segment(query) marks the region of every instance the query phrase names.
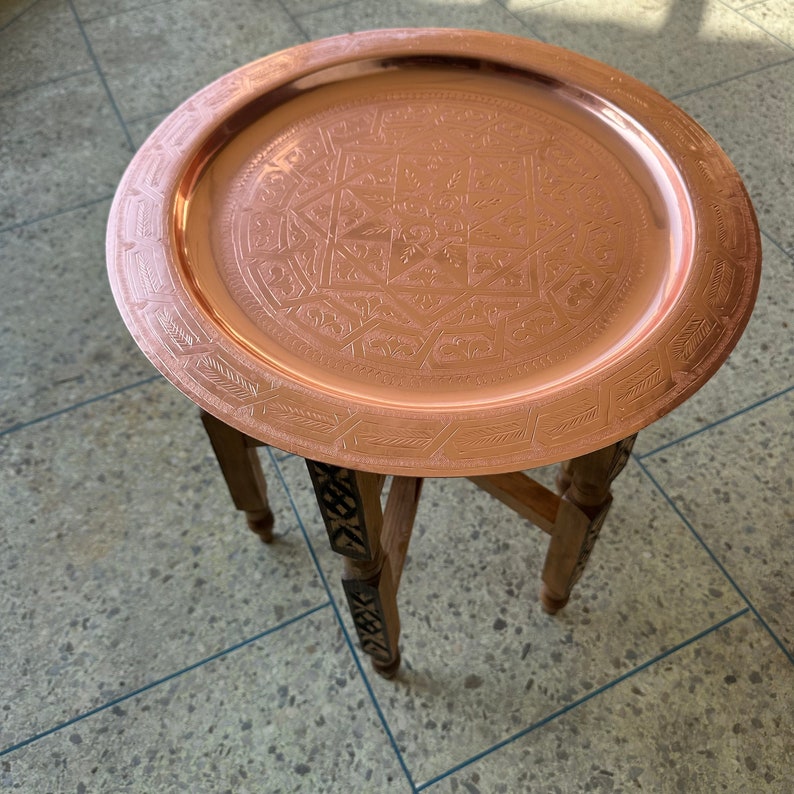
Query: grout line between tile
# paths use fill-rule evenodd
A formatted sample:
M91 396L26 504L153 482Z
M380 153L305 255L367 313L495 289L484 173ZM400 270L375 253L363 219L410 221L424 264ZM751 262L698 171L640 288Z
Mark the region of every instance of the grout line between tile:
M504 0L495 0L495 2L505 10L520 25L522 29L528 33L530 37L545 44L549 44L549 40L544 36L539 35L532 27L528 19L531 13L539 9L562 2L564 0L548 0L544 3L539 3L531 8L526 8L519 13L509 8Z
M40 82L27 85L7 91L0 92L0 100L4 100L16 96L26 93L26 92L53 85L71 78L83 75L94 74L94 68L85 68L61 74L57 76Z
M171 114L175 110L174 106L170 108L161 110L126 119L125 122L128 124L136 123L160 117L165 117Z
M135 12L158 5L165 5L173 0L144 0L137 5L132 7L126 7L121 10L110 11L105 13L100 13L83 19L84 22L91 22L127 13Z
M645 475L688 529L693 536L706 552L725 578L744 601L751 612L768 633L791 663L794 664L794 654L787 648L760 614L758 610L731 575L723 564L697 531L672 498L655 478L641 460L637 462Z
M732 10L742 11L753 7L761 4L767 2L767 0L750 0L743 5L735 8Z
M276 471L278 477L284 489L320 579L325 589L339 626L378 717L412 791L416 792L417 788L368 678L345 625L335 598L327 579L322 569L304 523L300 515L278 461L271 447L267 446L267 452Z
M0 431L0 437L16 432L76 410L91 404L102 401L108 398L153 382L164 377L158 373L145 379L123 386L111 391L89 398L85 400L57 410L30 420L13 425Z
M524 9L522 13L530 13L539 9L544 8L548 6L553 5L564 2L564 0L547 0L538 2L530 7ZM505 0L497 0L500 4L508 10Z
M738 80L794 61L794 55L779 61L749 70L740 74L735 75L684 91L677 94L670 95L668 98L675 102L683 98L712 88L721 86L736 80Z
M512 35L528 34L531 38L543 43L547 43L546 39L535 32L524 18L505 5L501 0L491 0L516 21L520 28L520 30L515 32L511 31Z
M295 26L303 37L306 43L312 40L308 33L299 22L296 15L292 13L289 7L289 4L283 0L277 0L278 4Z
M108 99L126 138L129 147L132 152L137 151L134 143L122 116L119 108L114 98L82 22L74 6L73 0L68 0L68 4L71 10L77 25L82 36L87 50L106 93Z
M235 652L320 611L330 606L330 601L318 605L257 634L196 662L177 671L111 700L104 704L83 713L0 751L0 757L14 752L88 718L184 675L198 668Z
M735 8L731 6L723 0L720 1L722 5L735 13L747 22L757 28L789 49L794 49L789 43L779 37L775 34L768 30L756 21L746 16L744 12L753 5L757 5L759 3L748 4L740 8Z
M564 706L509 737L478 753L441 774L419 785L416 790L420 792L493 753L511 744L609 690L628 679L700 640L750 612L749 608L745 607L695 635L635 667L578 699Z
M0 32L2 32L15 22L21 17L25 15L31 8L38 4L39 0L32 0L32 2L8 21L7 23L0 28Z
M111 200L114 195L106 195L99 198L88 200L82 203L39 216L4 227L0 229L0 234L26 227L39 222L47 220L72 212L92 206L96 204Z
M784 396L794 389L793 385L753 403L735 412L673 440L665 443L650 451L634 456L638 461L642 461L650 457L668 449L736 418L744 415L780 397Z
M768 233L761 229L761 234L785 256L789 259L794 259L794 252L791 252L785 249L782 244Z
M334 2L322 7L303 12L295 16L298 17L306 17L316 13L318 13L339 8L349 5L357 0L340 0L340 2Z

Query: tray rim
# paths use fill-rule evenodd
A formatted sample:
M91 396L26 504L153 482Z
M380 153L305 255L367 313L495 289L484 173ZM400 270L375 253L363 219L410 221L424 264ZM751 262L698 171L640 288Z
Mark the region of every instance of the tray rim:
M106 243L109 281L121 315L140 348L165 377L196 404L255 439L290 452L334 464L390 474L433 476L469 476L535 467L584 454L637 432L683 402L713 375L736 344L749 319L760 279L760 234L747 191L733 165L712 138L682 110L643 83L611 67L561 48L526 39L481 31L407 28L362 32L319 40L278 52L234 70L193 95L160 124L134 156L119 185L110 211ZM543 402L450 412L364 406L293 383L284 383L221 335L193 304L178 275L171 219L184 209L186 174L210 157L218 144L219 129L261 96L355 61L383 61L404 57L474 58L511 69L529 70L596 96L636 121L669 156L689 191L696 233L692 280L674 308L673 328L661 328L648 338L648 350L615 368L564 388ZM631 399L626 399L626 382L642 389Z

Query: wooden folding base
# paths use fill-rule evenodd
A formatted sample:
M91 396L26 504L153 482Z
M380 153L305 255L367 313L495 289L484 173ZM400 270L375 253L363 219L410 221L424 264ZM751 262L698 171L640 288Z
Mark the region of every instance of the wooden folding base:
M201 409L200 417L209 437L235 506L245 512L249 528L257 534L264 543L271 543L273 538L274 517L267 499L267 486L256 449L261 443L224 423Z
M393 477L385 509L380 508L384 476L306 460L332 549L344 557L343 585L362 649L371 657L375 671L388 678L395 676L400 664L399 638L400 624L396 598L423 482L417 477ZM543 607L550 615L564 607L590 556L612 501L610 486L627 462L637 435L562 464L556 481L558 493L553 493L522 472L469 477L470 480L551 536L542 575L540 598ZM266 484L256 452L261 443L228 426L202 411L201 415L236 507L245 511L249 526L266 542L272 541L273 516L267 501Z

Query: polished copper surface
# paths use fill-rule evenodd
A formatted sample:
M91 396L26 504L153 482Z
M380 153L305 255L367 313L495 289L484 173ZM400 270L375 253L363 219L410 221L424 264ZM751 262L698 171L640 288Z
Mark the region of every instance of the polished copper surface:
M108 270L120 310L140 346L166 377L203 408L263 442L315 459L379 472L454 475L514 470L570 458L630 435L676 406L706 381L730 352L748 320L759 282L760 246L755 219L743 185L722 150L694 121L651 89L614 69L566 51L523 39L473 31L403 30L353 34L296 47L241 68L198 93L162 123L136 155L121 183L111 212L108 236Z

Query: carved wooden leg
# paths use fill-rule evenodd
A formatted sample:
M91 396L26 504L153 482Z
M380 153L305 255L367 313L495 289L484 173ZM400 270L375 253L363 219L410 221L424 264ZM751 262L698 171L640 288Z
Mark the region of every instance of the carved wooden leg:
M343 584L363 652L371 656L375 670L386 678L394 677L400 665L398 642L400 626L396 602L397 584L391 564L387 564L381 536L383 528L383 514L380 502L380 487L383 479L376 475L307 460L307 464L315 490L320 509L333 550L344 556L345 567Z
M553 529L543 573L543 584L541 588L541 602L546 612L553 614L567 603L571 590L582 574L600 532L612 501L610 485L626 465L637 434L615 444L563 464L557 478L557 485L564 493Z
M272 542L273 536L274 517L267 500L267 485L256 450L261 443L226 424L205 411L201 410L200 415L236 508L245 511L248 526L266 543Z

